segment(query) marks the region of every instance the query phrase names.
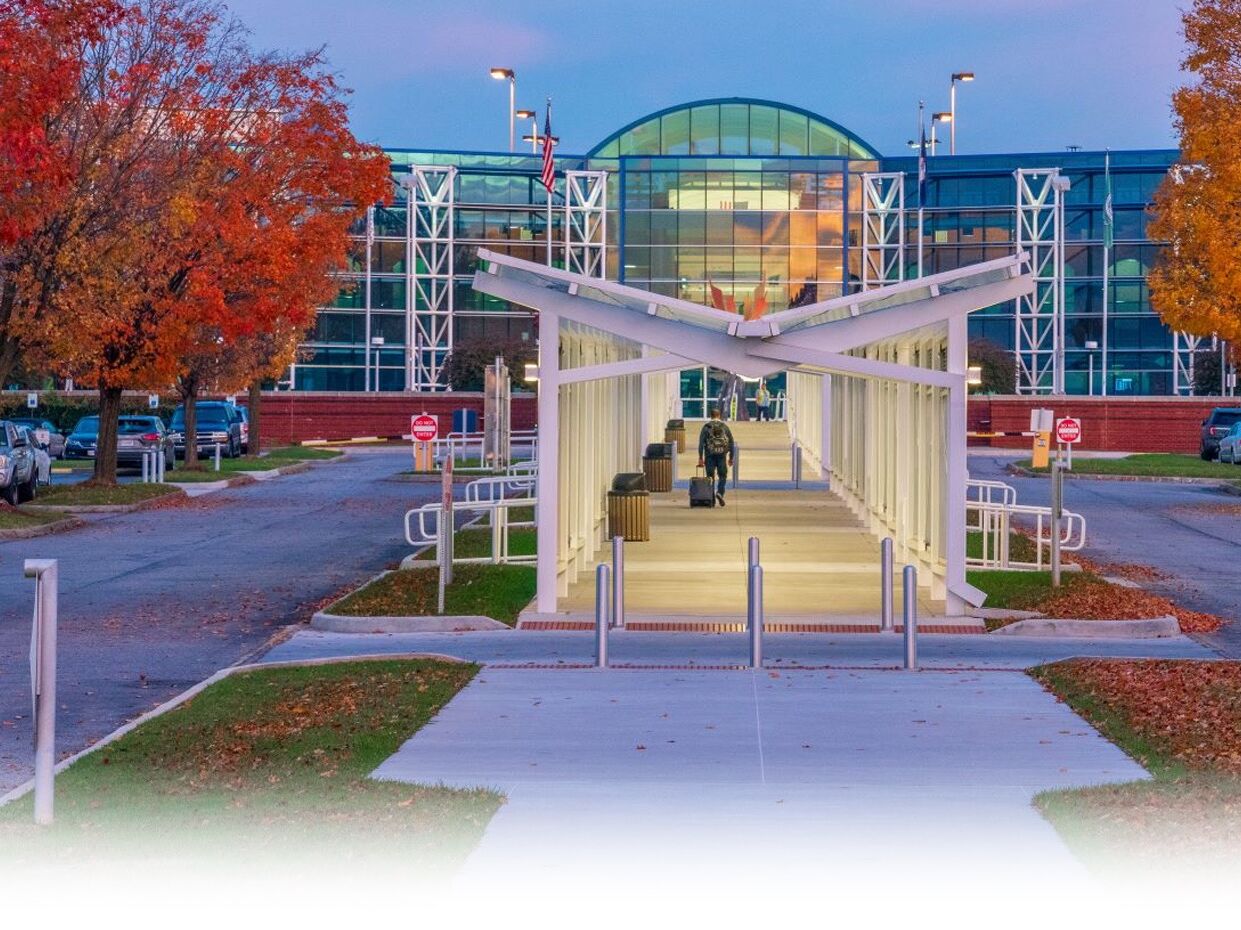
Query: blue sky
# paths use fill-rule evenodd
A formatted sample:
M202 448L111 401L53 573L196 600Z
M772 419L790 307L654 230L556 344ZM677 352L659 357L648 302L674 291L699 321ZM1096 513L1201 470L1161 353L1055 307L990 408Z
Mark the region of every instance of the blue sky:
M1058 151L1071 144L1089 148L1155 148L1175 145L1168 96L1182 82L1178 0L593 0L227 0L261 47L298 50L325 45L332 64L352 91L351 108L357 135L388 146L499 150L507 147L507 87L487 77L489 65L514 67L518 77L518 106L539 107L552 95L554 129L567 153L581 153L618 127L665 106L707 97L748 96L774 99L817 111L851 129L886 154L899 154L916 132L917 100L925 98L929 109L948 109L948 76L955 70L974 70L979 79L958 91L958 152Z

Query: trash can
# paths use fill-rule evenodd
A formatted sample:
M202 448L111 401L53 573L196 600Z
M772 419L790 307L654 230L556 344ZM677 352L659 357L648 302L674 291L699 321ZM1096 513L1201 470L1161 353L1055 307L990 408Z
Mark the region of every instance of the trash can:
M619 473L614 478L612 487L607 496L608 522L608 538L620 536L626 541L650 541L650 514L649 493L645 488L645 476L641 473Z
M671 419L667 421L665 432L665 442L676 444L678 453L684 453L686 450L686 431L683 419Z
M672 466L675 443L652 443L647 446L642 462L646 490L653 492L668 492L672 490L673 482L673 473Z

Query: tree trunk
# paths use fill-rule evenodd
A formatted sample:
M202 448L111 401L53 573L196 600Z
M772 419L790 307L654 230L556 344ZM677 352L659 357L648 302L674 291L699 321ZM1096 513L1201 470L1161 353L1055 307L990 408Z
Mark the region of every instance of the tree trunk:
M261 410L262 388L261 382L256 379L249 385L248 406L249 423L248 444L248 457L256 457L260 454L262 437L261 432Z
M16 365L20 350L19 340L10 331L16 296L16 286L6 278L0 285L0 391L7 387L9 378Z
M99 389L99 425L94 472L94 482L114 486L117 482L117 444L122 393L122 388L102 386Z
M197 422L196 399L198 392L198 385L197 378L190 376L179 379L178 386L181 401L184 411L184 462L183 467L187 469L199 469L199 462L197 448Z

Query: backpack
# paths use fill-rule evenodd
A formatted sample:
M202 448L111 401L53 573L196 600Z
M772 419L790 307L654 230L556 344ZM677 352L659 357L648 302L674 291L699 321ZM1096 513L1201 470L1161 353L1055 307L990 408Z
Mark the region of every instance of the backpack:
M730 453L732 445L727 427L721 422L717 420L710 420L704 425L707 432L705 443L706 453L715 455Z

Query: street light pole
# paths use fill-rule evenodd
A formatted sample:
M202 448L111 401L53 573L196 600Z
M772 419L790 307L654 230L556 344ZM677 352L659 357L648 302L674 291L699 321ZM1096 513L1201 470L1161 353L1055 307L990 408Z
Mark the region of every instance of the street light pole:
M508 68L492 67L489 72L492 78L498 80L507 80L509 84L508 119L508 128L509 152L515 152L515 109L515 70Z
M958 82L972 82L975 78L974 72L959 72L951 74L950 93L950 154L956 155L956 86Z
M529 119L532 121L532 134L529 136L523 136L523 141L528 139L531 143L531 152L537 155L538 149L538 125L536 111L529 109L520 109L515 111L516 118Z
M374 368L375 372L374 379L374 389L377 393L380 389L380 373L379 369L380 363L380 350L385 344L385 337L381 336L372 336L370 342L375 354L375 363Z
M946 112L942 111L933 113L931 124L931 138L930 142L931 148L931 153L934 157L937 153L936 123L947 123L952 124L953 120L951 112Z

